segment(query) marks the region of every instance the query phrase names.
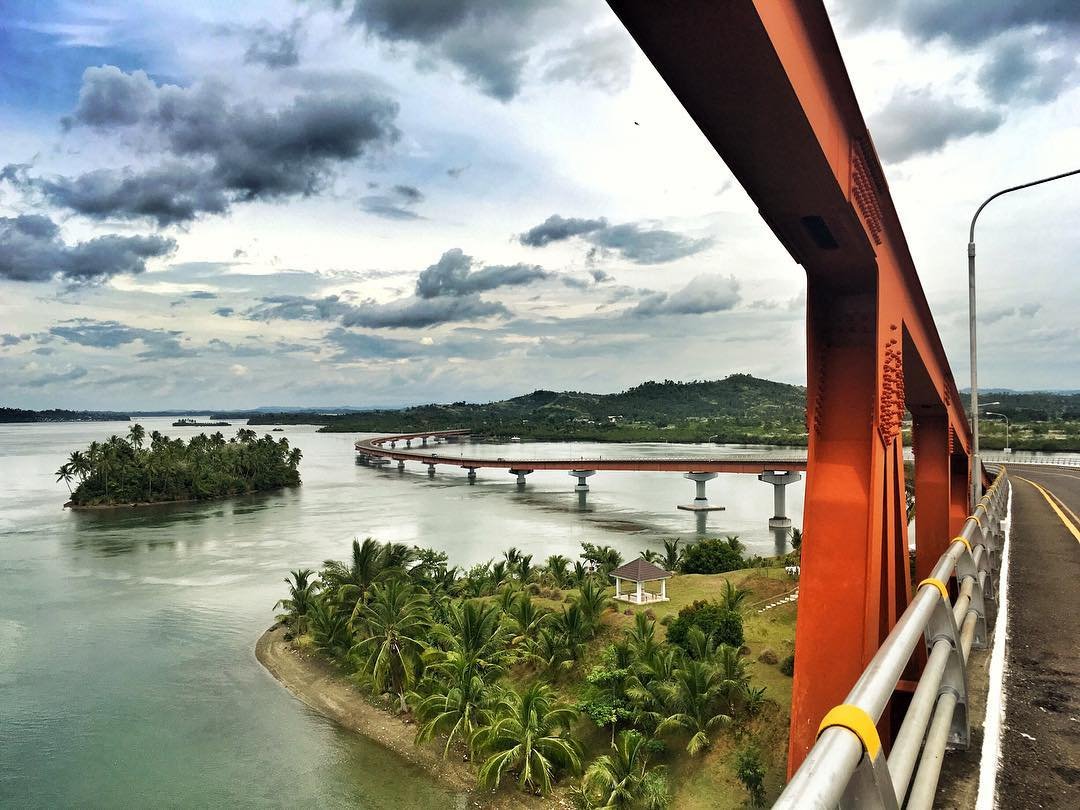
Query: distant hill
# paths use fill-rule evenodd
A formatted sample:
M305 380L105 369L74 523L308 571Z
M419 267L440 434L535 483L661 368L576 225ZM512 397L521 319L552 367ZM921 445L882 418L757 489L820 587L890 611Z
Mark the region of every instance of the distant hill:
M391 432L401 430L468 428L479 434L497 437L517 436L538 439L706 441L757 442L805 444L805 388L739 374L715 381L673 382L647 382L616 394L539 390L506 400L480 404L463 402L421 405L400 409L381 409L336 416L308 413L259 414L253 417L248 424L319 423L329 432Z
M51 409L39 411L4 407L0 407L0 423L72 422L109 421L129 421L129 415L125 413L106 411L78 411L59 409Z

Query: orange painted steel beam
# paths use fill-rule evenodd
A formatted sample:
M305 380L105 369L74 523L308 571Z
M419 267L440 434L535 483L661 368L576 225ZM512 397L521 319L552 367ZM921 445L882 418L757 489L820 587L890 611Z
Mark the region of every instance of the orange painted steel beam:
M549 470L602 470L625 471L698 472L712 472L758 474L769 471L803 471L807 469L806 459L732 458L683 457L673 458L570 458L564 459L542 458L509 458L473 457L440 453L425 449L411 450L385 447L386 443L402 441L407 438L438 435L465 435L467 431L401 434L357 441L355 445L356 451L369 456L422 463L470 468Z
M825 9L820 0L679 0L608 0L611 6L758 207L760 214L807 276L808 467L788 770L793 773L814 741L821 717L841 701L911 598L900 425L905 413L941 420L947 438L924 444L922 457L938 475L947 465L953 488L971 442L966 416L871 139L854 94ZM924 538L931 547L940 543L940 516ZM878 723L886 746L891 736L891 710Z

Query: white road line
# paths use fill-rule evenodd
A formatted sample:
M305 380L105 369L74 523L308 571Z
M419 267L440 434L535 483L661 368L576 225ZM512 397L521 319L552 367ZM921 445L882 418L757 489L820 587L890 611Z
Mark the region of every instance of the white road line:
M996 795L996 785L1001 755L1001 745L1005 727L1005 701L1006 651L1008 639L1008 585L1013 492L1011 483L1010 486L1007 520L1002 521L1004 532L998 587L997 612L994 633L994 642L989 665L989 678L976 810L995 810L998 806Z

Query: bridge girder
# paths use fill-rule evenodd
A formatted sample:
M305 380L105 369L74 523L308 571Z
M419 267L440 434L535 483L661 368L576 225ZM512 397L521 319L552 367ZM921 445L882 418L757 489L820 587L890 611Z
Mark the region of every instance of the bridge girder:
M794 772L813 743L821 717L841 701L906 606L911 594L901 429L905 408L913 415L917 467L916 486L920 510L917 566L921 570L945 549L960 501L955 491L967 477L970 437L966 416L869 133L861 113L823 4L818 0L678 0L609 0L610 5L757 206L762 217L807 276L808 467L788 770ZM889 713L880 722L884 740L890 737Z

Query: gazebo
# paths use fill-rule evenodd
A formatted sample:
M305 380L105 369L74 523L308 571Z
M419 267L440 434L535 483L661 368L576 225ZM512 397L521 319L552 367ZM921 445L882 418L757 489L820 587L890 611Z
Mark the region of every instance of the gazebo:
M615 599L636 604L643 604L668 601L666 593L666 581L672 574L642 558L638 558L611 571L610 576L614 579ZM645 582L660 582L660 593L650 592L644 588ZM625 581L636 584L636 588L633 592L621 593L621 584Z

